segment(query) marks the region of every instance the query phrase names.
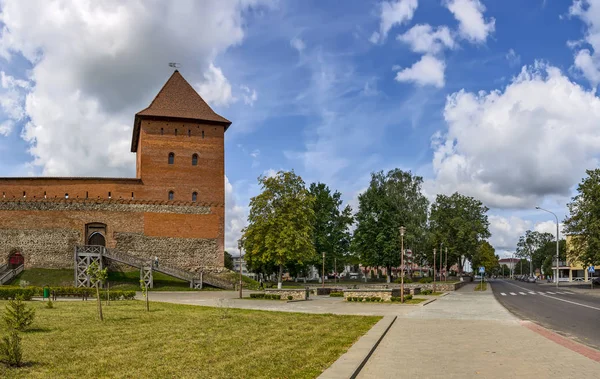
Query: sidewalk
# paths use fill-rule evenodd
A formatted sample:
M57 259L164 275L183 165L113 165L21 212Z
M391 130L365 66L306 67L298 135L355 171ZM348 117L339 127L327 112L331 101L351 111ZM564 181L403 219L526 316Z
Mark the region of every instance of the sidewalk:
M495 300L489 285L486 292L473 292L475 284L470 284L430 304L405 314L400 315L360 373L358 378L387 378L410 377L443 378L489 378L550 377L579 375L595 377L599 374L600 364L554 342L527 328Z

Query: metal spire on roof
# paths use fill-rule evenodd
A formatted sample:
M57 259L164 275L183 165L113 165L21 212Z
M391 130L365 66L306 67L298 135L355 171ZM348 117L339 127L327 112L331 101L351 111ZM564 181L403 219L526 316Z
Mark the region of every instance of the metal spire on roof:
M169 67L176 68L178 68L182 66L179 63L175 62L169 62Z

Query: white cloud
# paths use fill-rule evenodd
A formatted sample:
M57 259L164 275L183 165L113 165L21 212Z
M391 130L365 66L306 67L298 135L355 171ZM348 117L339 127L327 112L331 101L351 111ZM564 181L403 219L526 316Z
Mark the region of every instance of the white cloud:
M412 51L420 53L436 54L447 48L452 49L456 47L455 42L448 27L444 26L440 26L434 29L430 24L419 24L414 26L405 33L397 37L398 40L411 46Z
M520 65L521 59L520 55L516 53L514 49L511 48L506 55L506 58L510 66L516 66Z
M251 167L254 168L258 167L260 164L259 160L258 159L260 155L260 150L258 149L254 149L250 154L250 155L252 158L252 163Z
M419 86L432 85L439 88L443 87L445 83L444 76L445 66L445 62L442 60L430 55L424 55L420 60L413 64L410 68L406 68L398 72L394 80L401 82L413 82Z
M213 106L227 106L233 103L237 100L232 94L232 87L220 68L215 66L211 62L207 70L204 74L204 80L197 85L196 88L198 92L206 102Z
M23 138L29 143L34 165L46 175L103 175L128 176L134 173L134 155L129 152L132 128L132 115L148 105L170 74L167 63L173 60L182 64L181 71L191 83L197 83L203 79L195 73L205 73L212 84L218 83L220 70L211 64L220 53L242 41L244 36L244 13L248 8L257 6L260 1L223 1L179 2L175 5L156 0L138 2L104 1L100 3L89 1L68 2L45 0L31 1L5 0L0 9L0 21L3 25L0 41L0 53L7 59L20 54L32 64L30 79L35 85L27 89L25 112L30 120L22 132ZM205 94L218 103L227 103L231 97L223 80L218 92Z
M225 180L225 202L226 206L225 225L225 251L227 251L234 256L239 254L238 245L238 241L241 237L241 231L247 224L248 207L245 207L238 205L238 200L236 197L236 192L226 175Z
M290 41L290 45L299 52L302 52L305 48L306 46L303 40L297 37L295 37Z
M432 137L434 152L433 166L435 181L428 183L441 193L450 193L456 191L478 198L490 207L507 208L530 208L540 203L543 197L548 195L569 196L572 188L584 174L584 169L597 166L600 148L600 135L597 128L600 123L600 98L572 82L555 67L537 62L534 66L524 67L519 75L502 91L472 93L462 90L448 96L443 116L449 128L445 134L437 134Z
M462 37L473 43L481 43L485 42L489 34L493 33L495 29L495 19L493 18L486 20L483 15L486 9L484 5L478 0L445 0L445 5L454 16L459 23L459 32Z
M248 87L243 85L239 87L241 88L243 93L242 94L244 101L245 104L248 105L253 106L254 103L257 99L257 92L254 90L252 90Z
M12 76L7 74L3 71L0 71L0 121L2 121L0 127L0 134L6 136L10 134L15 126L16 122L23 120L26 115L24 105L26 93L30 88L30 83L25 80L17 79Z
M262 176L269 178L277 176L277 173L278 171L271 168L267 170L262 173Z
M542 222L536 224L534 228L535 231L537 231L541 233L549 233L555 237L556 235L556 221L550 220ZM564 224L559 222L559 239L565 238L564 237L563 232Z
M531 229L531 222L515 216L512 216L508 218L496 215L489 215L488 219L490 223L490 228L491 237L489 242L498 250L506 250L510 251L515 249L520 236L525 234L526 230Z
M8 136L12 131L14 127L14 123L15 124L13 120L5 120L4 122L0 123L0 135Z
M595 89L600 82L600 1L594 0L574 0L569 10L569 16L578 17L586 24L587 28L583 39L578 41L567 41L568 46L574 49L580 48L575 53L574 60L574 68L580 71L583 75L591 84ZM585 44L589 44L592 50L585 48L581 48Z
M396 1L385 1L380 4L380 26L379 31L373 33L370 39L372 43L384 42L390 29L396 25L400 25L411 20L418 5L418 0L398 0Z

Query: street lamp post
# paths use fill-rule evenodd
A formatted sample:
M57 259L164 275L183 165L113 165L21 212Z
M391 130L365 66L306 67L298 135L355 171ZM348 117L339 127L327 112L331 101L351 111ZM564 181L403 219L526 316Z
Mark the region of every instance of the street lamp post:
M403 238L405 231L405 227L401 225L400 229L401 241L401 292L401 303L405 302L404 301L404 255L403 242Z
M556 222L556 286L558 289L559 283L559 223L557 215L555 213L545 209L538 206L536 206L536 209L544 211L551 214L555 216Z
M322 265L322 288L324 288L325 274L325 253L323 250L322 258L323 256Z
M241 300L242 296L242 240L240 240L242 239L238 240L238 247L240 256L239 259L239 297Z
M440 276L440 280L441 282L442 270L442 265L443 251L442 246L443 248L443 242L440 242L440 259L439 266Z
M435 294L436 290L436 282L435 284L436 276L436 268L435 264L436 258L436 250L434 247L433 252L434 256L433 263L433 291Z
M445 251L445 281L447 281L448 273L447 274L448 268L448 260L447 262L448 254L448 249L446 246Z

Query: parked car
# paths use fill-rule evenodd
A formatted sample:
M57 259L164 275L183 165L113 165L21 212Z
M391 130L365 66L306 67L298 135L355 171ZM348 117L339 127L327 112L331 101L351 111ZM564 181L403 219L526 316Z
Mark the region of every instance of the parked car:
M600 277L595 277L594 279L593 277L592 283L595 285L600 285Z
M537 279L535 276L531 276L527 278L527 282L530 283L535 283Z
M482 280L482 276L481 275L477 275L474 277L474 281L480 281Z

